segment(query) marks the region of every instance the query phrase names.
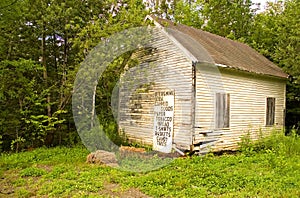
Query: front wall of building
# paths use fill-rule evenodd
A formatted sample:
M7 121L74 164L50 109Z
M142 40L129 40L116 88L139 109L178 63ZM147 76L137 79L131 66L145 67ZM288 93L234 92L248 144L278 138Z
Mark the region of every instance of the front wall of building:
M139 143L152 145L154 126L154 112L155 92L169 90L173 90L175 99L173 137L175 143L177 147L187 149L192 142L192 119L191 115L192 107L192 63L173 42L166 35L163 31L157 31L154 36L154 40L151 46L155 48L153 53L142 57L143 62L139 66L131 68L123 75L120 85L119 98L119 115L118 117L120 130L124 132L129 139Z

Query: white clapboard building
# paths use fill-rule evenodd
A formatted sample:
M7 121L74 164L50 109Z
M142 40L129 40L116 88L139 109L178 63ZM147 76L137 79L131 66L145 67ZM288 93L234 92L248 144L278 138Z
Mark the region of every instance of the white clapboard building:
M147 20L152 20L154 25L153 37L150 47L138 50L131 59L138 59L138 66L130 68L123 74L120 82L119 93L118 121L120 132L124 133L130 141L152 145L154 149L167 153L172 151L172 148L177 148L182 150L197 149L204 147L217 151L221 150L236 149L243 135L249 133L251 138L256 139L261 134L266 134L274 129L280 129L284 128L286 82L288 75L272 62L245 44L215 35L204 31L183 25L173 23L169 21L148 16Z

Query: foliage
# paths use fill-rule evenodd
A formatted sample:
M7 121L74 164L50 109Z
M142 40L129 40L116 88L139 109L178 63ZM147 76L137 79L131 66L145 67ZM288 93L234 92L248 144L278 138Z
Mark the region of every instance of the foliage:
M180 1L176 1L176 3L174 6L174 18L175 22L182 24L189 25L187 26L192 26L196 28L202 28L202 27L204 23L204 19L201 10L198 8L200 7L199 2L193 2L189 3L189 2L182 0L178 0Z
M144 9L144 6L140 0L136 0L129 3L125 1L121 3L122 5L115 17L115 13L111 13L104 17L98 19L94 19L93 23L90 23L79 32L78 36L74 41L74 45L81 49L78 55L78 59L83 60L94 47L101 41L115 33L123 31L123 30L139 26L145 25L144 20L147 14ZM95 107L97 114L101 126L108 138L116 144L119 145L125 140L118 133L118 127L113 114L112 107L112 92L116 87L119 80L119 76L123 73L125 67L129 62L133 52L129 51L121 55L111 62L102 74L98 82L95 92ZM103 54L99 54L99 57L103 56ZM123 40L119 42L127 42ZM93 142L93 139L88 141ZM104 141L106 141L104 137Z
M43 101L40 97L41 88L39 85L39 81L38 76L41 68L32 61L22 59L17 61L2 61L0 64L0 74L1 84L0 95L1 97L0 106L2 110L1 115L0 122L1 134L4 138L12 141L10 146L13 148L16 146L16 150L19 150L18 146L20 142L25 142L27 133L28 135L28 129L35 130L35 128L31 128L29 124L25 120L30 118L30 114L43 113L43 110L39 111L39 106L41 106ZM6 142L4 142L4 149L6 146Z
M47 173L46 172L44 169L43 169L35 167L28 167L30 168L26 168L21 171L20 174L21 177L30 177L28 176L35 177L41 176Z
M117 1L102 2L104 1L87 0L84 3L80 0L55 1L31 0L17 1L11 4L8 2L6 9L1 9L0 34L0 73L1 77L0 98L0 134L3 138L3 150L12 148L16 151L32 147L75 144L79 141L75 128L71 112L71 99L74 80L80 63L91 49L96 46L98 42L116 32L132 27L138 26L142 24L146 15L142 1L138 0L132 1L122 1L121 7ZM126 62L120 65L116 62L106 74L107 79L101 79L98 87L99 99L97 105L100 114L101 120L110 137L119 144L120 140L115 133L117 128L110 110L110 94L118 79L114 77L120 74Z
M119 169L122 170L127 171L146 172L152 171L154 170L165 166L172 162L174 160L171 158L166 158L158 157L157 153L149 152L146 154L123 154L125 155L118 154L117 157L119 164Z
M210 32L224 37L228 37L236 40L240 39L245 38L250 34L249 29L251 25L252 21L253 11L251 8L252 4L250 0L235 0L231 1L225 0L217 1L219 0L213 0L209 1L203 1L202 15L203 15L206 22L204 28L206 30Z
M0 151L2 151L2 146L3 142L2 139L2 135L0 135Z
M264 137L260 137L259 139L255 141L251 139L250 138L249 134L246 134L246 135L242 137L242 140L240 144L240 151L245 154L249 155L253 155L255 153L273 153L274 155L281 156L295 156L300 155L300 138L298 134L297 136L296 130L291 130L290 134L286 135L281 131L279 132L275 130L269 135Z
M295 0L296 1L287 1L285 4L284 9L281 16L278 20L278 31L277 35L279 39L275 49L275 52L272 56L275 62L277 62L290 76L287 86L287 125L290 129L294 126L298 128L300 127L300 111L299 107L300 101L300 53L299 55L300 47L300 21L299 17L300 11L300 2Z

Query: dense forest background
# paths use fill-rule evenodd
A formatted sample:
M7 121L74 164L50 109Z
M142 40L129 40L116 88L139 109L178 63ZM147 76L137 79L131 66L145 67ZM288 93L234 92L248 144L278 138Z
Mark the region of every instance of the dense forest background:
M81 142L73 122L71 101L73 85L76 73L81 63L92 49L102 40L117 32L128 28L146 25L144 19L147 14L151 14L201 29L248 44L279 66L290 75L287 85L287 101L286 124L287 131L292 128L300 129L300 0L288 0L283 2L269 3L267 9L259 12L250 0L150 0L146 1L138 0L109 0L105 1L95 0L7 0L0 3L0 150L10 150L17 151L42 146L71 145ZM117 134L117 127L110 108L111 92L130 57L130 53L126 53L113 62L106 71L104 77L100 79L97 87L96 106L97 115L109 137L118 144L123 140Z

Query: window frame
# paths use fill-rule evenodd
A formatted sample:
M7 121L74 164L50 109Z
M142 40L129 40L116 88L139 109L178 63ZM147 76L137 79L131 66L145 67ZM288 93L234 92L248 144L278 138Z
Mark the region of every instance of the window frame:
M230 109L231 103L230 98L230 94L225 92L216 92L215 95L214 110L215 120L214 124L216 129L229 129L230 127L230 113L231 107ZM223 102L219 101L221 102L219 105L218 101L219 99L217 98L219 98L224 101ZM223 105L222 110L218 110L221 104L222 107ZM223 122L222 119L219 117L223 117Z
M265 116L265 125L266 127L270 127L275 125L275 121L276 107L276 98L274 97L266 97L266 104L265 109L266 107Z

